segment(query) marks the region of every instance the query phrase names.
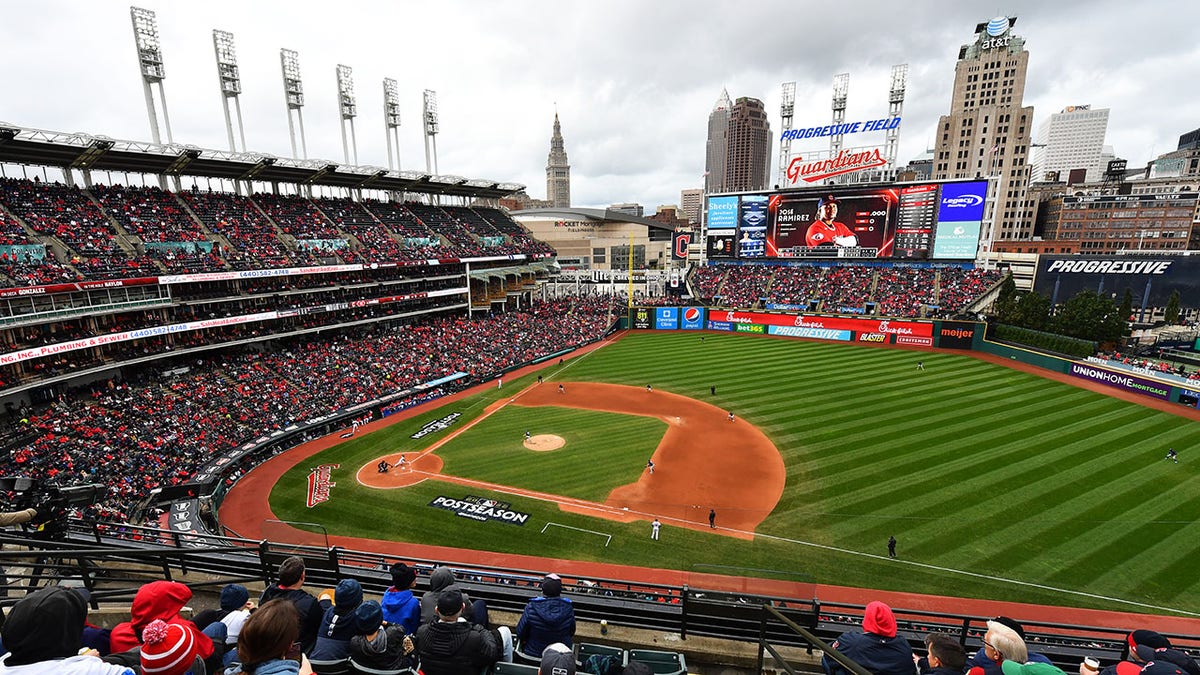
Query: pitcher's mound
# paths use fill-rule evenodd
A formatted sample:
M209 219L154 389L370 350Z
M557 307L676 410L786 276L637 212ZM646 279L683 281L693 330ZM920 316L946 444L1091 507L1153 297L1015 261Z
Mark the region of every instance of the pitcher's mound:
M534 435L524 441L524 447L531 450L540 452L551 451L559 449L565 445L565 439L559 436L550 434Z

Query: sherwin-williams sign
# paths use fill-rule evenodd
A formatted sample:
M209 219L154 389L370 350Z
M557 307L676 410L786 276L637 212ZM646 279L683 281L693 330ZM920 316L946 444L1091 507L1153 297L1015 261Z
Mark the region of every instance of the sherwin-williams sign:
M1084 363L1072 363L1069 374L1073 376L1102 383L1109 386L1126 390L1164 400L1170 400L1170 386L1131 375L1107 370Z

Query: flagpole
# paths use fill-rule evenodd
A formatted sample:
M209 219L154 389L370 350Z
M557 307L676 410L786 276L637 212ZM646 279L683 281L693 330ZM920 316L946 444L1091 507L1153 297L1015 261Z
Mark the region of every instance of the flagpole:
M633 304L633 233L632 230L629 234L628 267L628 281L627 294L628 308L632 310Z

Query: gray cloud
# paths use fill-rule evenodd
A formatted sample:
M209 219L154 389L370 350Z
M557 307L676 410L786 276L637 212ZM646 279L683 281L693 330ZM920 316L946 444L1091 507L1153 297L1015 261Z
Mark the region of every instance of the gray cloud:
M441 172L525 183L533 196L544 196L544 168L556 103L572 165L574 202L591 206L634 200L650 207L678 201L679 189L701 185L707 115L720 91L764 99L776 133L781 82L797 81L796 125L816 125L828 121L831 80L838 72L851 72L848 118L863 119L885 114L888 69L901 61L911 65L899 159L905 161L925 149L939 116L947 111L957 49L998 8L985 2L858 2L821 3L769 0L754 3L661 1L556 2L548 0L323 3L142 0L158 17L167 72L166 88L175 140L218 149L226 145L210 39L213 27L234 32L245 89L241 99L250 149L290 155L278 61L280 46L298 50L307 96L305 119L311 156L342 161L334 72L338 62L353 66L359 107L356 123L360 163L386 165L380 80L392 76L400 82L402 110L401 161L408 169L425 167L419 121L422 89L436 89L440 106L439 164ZM1194 3L1163 0L1141 2L1012 0L1001 10L1020 17L1015 31L1026 38L1031 55L1025 103L1035 106L1038 120L1066 105L1085 103L1111 108L1108 142L1135 165L1174 147L1178 135L1197 126L1194 88L1184 79L1200 70L1200 51L1190 34L1200 11ZM149 138L126 3L113 0L81 2L8 3L0 40L9 67L0 72L0 120L22 125L135 139Z

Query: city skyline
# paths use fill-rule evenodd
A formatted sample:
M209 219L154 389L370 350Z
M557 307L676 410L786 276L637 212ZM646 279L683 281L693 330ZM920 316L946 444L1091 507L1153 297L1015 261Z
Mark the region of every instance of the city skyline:
M399 81L402 124L400 162L404 169L424 170L419 118L421 90L437 90L440 104L439 166L442 173L523 183L533 198L542 198L547 133L557 108L571 156L572 203L584 207L631 201L654 207L678 202L680 190L703 185L708 114L722 89L763 100L778 144L780 84L797 81L795 128L828 124L832 78L839 72L851 73L847 119L879 118L886 113L888 69L897 62L911 65L898 162L901 166L930 146L938 119L949 107L957 53L974 26L999 12L1017 17L1031 56L1024 104L1034 106L1037 119L1081 100L1112 111L1107 142L1134 168L1175 147L1178 136L1197 127L1192 94L1171 79L1200 65L1200 51L1184 33L1200 9L1176 3L1065 2L1049 6L1023 0L1000 7L974 1L946 7L930 1L903 7L873 1L847 17L833 8L811 8L788 2L765 2L727 13L725 5L683 2L586 4L518 2L497 6L450 1L433 6L402 3L351 3L334 13L315 3L183 4L148 0L137 5L157 12L166 73L165 88L176 142L226 149L211 41L213 28L233 33L243 80L246 135L250 150L290 157L278 56L280 47L297 50L305 88L309 158L341 160L334 69L339 62L354 67L358 102L358 155L362 164L387 166L380 84L386 76ZM52 2L12 5L0 34L10 66L0 78L7 95L0 100L0 121L16 125L148 141L149 135L129 20L129 4L102 0L94 3ZM1157 38L1135 52L1121 51L1127 35L1154 34ZM540 46L551 36L594 46L574 50ZM793 144L794 149L827 146L824 138L807 145ZM890 16L889 21L860 21L867 15ZM822 24L821 32L799 28Z

